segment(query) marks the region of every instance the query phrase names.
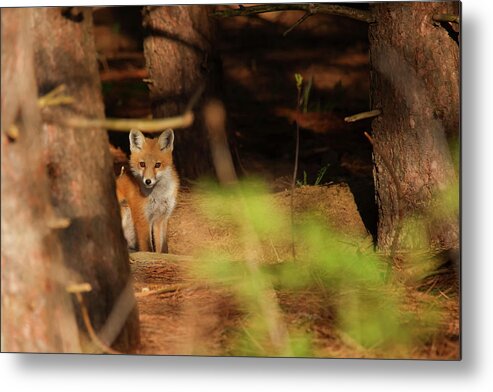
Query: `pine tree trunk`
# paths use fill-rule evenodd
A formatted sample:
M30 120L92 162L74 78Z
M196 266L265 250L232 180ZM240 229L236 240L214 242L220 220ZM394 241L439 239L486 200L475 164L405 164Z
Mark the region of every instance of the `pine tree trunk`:
M56 230L52 227L56 220L56 215L50 204L49 186L43 153L40 115L37 103L37 91L33 59L33 41L31 25L32 9L9 9L1 10L1 82L2 86L1 103L2 120L1 201L1 289L2 317L1 352L80 352L76 321L70 298L66 290L66 274L62 265L62 252Z
M60 232L65 266L79 274L82 280L92 285L92 291L85 296L92 323L96 332L101 331L120 296L131 279L128 254L122 231L119 210L116 198L112 160L109 153L107 133L100 129L73 129L56 125L56 119L75 114L95 118L104 117L104 110L97 65L92 22L92 11L88 8L75 9L68 12L62 8L35 8L32 28L35 32L35 54L36 74L40 93L44 94L64 83L67 87L67 94L74 98L74 104L49 108L51 121L42 125L51 192L51 201L59 215L70 219L70 227ZM139 342L138 312L134 307L113 346L127 352ZM86 331L78 311L80 329ZM134 301L132 293L128 301Z
M158 7L150 6L144 8L143 19L146 37L144 41L144 50L150 81L149 85L153 116L158 117L172 116L182 113L190 99L202 84L206 84L206 96L214 92L216 83L215 74L217 70L214 49L214 27L209 16L209 6L168 6ZM175 145L174 156L177 168L182 178L194 179L202 175L211 174L213 170L207 135L201 112L201 101L195 108L196 118L193 126L175 133Z
M374 148L376 193L379 212L378 235L378 245L383 251L391 248L395 232L399 223L399 210L404 222L415 215L430 216L433 200L441 192L451 188L458 182L447 138L457 139L459 132L459 46L448 26L438 25L432 21L432 16L439 13L458 14L458 3L447 2L437 3L422 2L388 3L371 3L371 10L374 14L377 22L370 25L369 32L372 71L371 76L371 94L372 108L382 109L382 114L372 122ZM444 216L427 220L426 230L433 246L449 249L458 247L459 237L458 216ZM400 185L400 196L390 171L393 171ZM384 163L385 157L390 162L391 170ZM404 242L399 240L399 248L403 247ZM402 232L401 240L409 233ZM414 246L408 241L406 246Z

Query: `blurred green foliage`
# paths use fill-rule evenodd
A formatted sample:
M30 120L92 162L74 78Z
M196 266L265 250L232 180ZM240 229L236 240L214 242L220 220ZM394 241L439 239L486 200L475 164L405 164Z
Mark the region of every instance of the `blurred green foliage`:
M410 258L413 266L406 280L393 279L386 281L388 260L373 250L361 251L356 238L353 245L348 244L347 238L311 214L306 214L291 227L288 211L282 210L269 198L267 186L260 181L248 179L225 188L210 182L202 185L201 208L214 225L219 222L228 226L241 248L239 256L233 257L225 251L212 250L202 256L198 273L200 278L227 288L233 292L244 316L239 326L233 333L232 355L269 356L327 356L327 352L315 344L314 326L312 321L302 325L289 323L278 296L283 292L299 298L299 305L303 306L302 294L308 293L322 301L318 309L307 307L306 312L319 312L332 315L325 321L336 335L369 356L392 357L407 357L417 342L421 342L435 332L439 321L439 307L435 304L422 304L421 308L410 309L406 304L406 284L425 275L436 266L429 260L418 255ZM287 251L277 260L266 255L265 242L289 245L293 237L296 245L296 260ZM413 241L427 247L424 223L417 218L406 222ZM456 207L455 189L443 193L443 207L447 212Z

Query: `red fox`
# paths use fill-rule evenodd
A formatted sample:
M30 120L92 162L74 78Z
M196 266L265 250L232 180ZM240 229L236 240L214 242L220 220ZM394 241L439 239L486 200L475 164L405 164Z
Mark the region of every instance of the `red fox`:
M168 221L175 207L179 183L179 179L173 164L172 154L174 138L173 129L166 129L157 139L146 138L139 130L131 130L129 135L131 152L129 164L131 174L123 172L117 179L117 195L121 210L123 231L129 247L143 251L168 252L167 235Z

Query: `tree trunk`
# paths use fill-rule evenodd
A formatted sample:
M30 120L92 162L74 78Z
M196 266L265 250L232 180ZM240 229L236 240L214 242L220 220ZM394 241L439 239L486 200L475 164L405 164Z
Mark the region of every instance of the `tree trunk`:
M43 154L40 115L37 103L37 91L33 59L33 44L31 24L32 9L1 9L1 39L2 43L1 60L1 82L2 86L1 103L2 120L1 201L2 208L1 221L1 264L2 342L1 351L20 352L80 352L76 321L69 295L65 288L67 283L63 266L60 243L52 226L56 219L50 203L49 187Z
M143 9L143 20L145 31L144 50L148 72L151 80L149 84L153 115L158 118L180 114L185 108L189 100L202 84L206 84L206 96L215 92L217 63L214 51L214 27L209 15L210 9L206 6L168 6L158 7L150 6ZM175 133L175 145L174 156L178 172L184 178L194 179L202 175L211 174L213 170L207 135L202 115L201 102L195 107L196 118L193 126Z
M128 253L121 226L119 210L116 198L112 160L110 156L107 133L100 129L73 129L56 125L56 120L75 114L93 118L104 117L104 111L97 65L92 22L92 11L88 8L66 11L60 8L35 8L32 28L36 35L35 57L38 85L43 95L64 83L67 87L67 94L74 98L73 105L50 108L51 123L44 123L43 130L48 174L51 188L51 201L59 215L70 219L70 226L60 232L65 265L79 275L82 280L92 285L92 291L84 295L95 332L101 331L120 296L131 280ZM113 347L126 352L138 343L139 337L137 310L132 301L131 311ZM79 325L83 325L79 311ZM134 301L132 293L127 300Z
M377 22L370 25L369 32L371 59L371 94L372 108L382 110L382 114L372 122L374 146L375 180L379 213L378 234L378 245L383 250L390 250L399 223L418 215L429 216L435 200L441 192L452 189L458 181L446 135L457 138L459 130L459 46L447 26L434 23L431 16L439 13L458 14L458 3L447 2L437 3L422 2L388 3L371 3L371 10L374 14ZM458 248L458 216L444 216L427 219L426 228L432 246L448 248ZM403 241L408 234L403 230L398 248L413 246L410 242ZM397 190L392 173L399 183ZM389 162L390 170L384 163L385 158Z

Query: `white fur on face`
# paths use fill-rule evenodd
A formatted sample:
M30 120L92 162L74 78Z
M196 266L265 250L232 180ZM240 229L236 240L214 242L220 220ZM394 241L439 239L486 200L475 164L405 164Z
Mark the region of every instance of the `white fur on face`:
M142 181L144 170L144 168L139 167L141 166L136 166L131 164L130 167L132 174L138 179Z

